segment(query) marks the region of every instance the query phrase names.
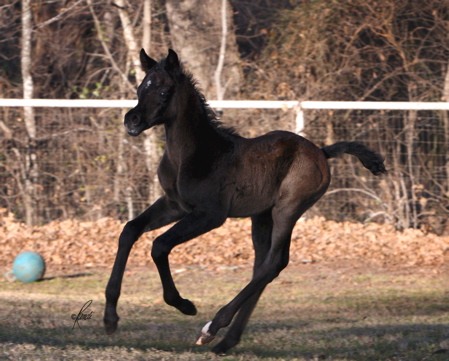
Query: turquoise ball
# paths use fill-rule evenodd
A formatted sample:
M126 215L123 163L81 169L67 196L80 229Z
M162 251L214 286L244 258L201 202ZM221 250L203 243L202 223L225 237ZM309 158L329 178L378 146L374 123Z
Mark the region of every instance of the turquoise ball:
M26 283L31 283L36 281L42 278L45 272L45 262L41 255L37 252L27 251L19 254L15 259L13 265L13 273L15 278L20 281Z

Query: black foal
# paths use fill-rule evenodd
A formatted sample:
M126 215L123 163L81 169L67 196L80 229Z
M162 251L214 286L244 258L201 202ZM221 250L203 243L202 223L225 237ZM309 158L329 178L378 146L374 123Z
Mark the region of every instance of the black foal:
M231 302L221 308L211 322L206 324L197 343L202 345L210 342L221 328L231 325L225 336L212 350L221 354L236 345L263 290L288 264L292 230L300 216L318 200L328 188L330 177L327 159L346 153L357 156L365 167L376 175L386 172L382 157L361 144L353 142L340 142L321 149L302 137L287 131L275 131L253 139L242 138L232 130L221 126L191 77L180 64L176 53L170 49L168 56L160 62L153 60L142 50L139 57L146 76L137 91L139 104L125 115L125 124L128 134L135 136L156 125L164 124L166 135L166 148L158 169L159 180L165 194L135 219L127 223L120 236L118 250L110 279L106 289L106 306L104 320L106 331L109 335L116 330L119 318L116 312L124 271L131 248L143 233L176 222L169 230L154 240L151 254L160 275L165 302L188 315L196 315L194 303L181 297L172 279L168 257L174 247L222 225L228 217L252 217L252 236L255 252L254 270L252 279Z

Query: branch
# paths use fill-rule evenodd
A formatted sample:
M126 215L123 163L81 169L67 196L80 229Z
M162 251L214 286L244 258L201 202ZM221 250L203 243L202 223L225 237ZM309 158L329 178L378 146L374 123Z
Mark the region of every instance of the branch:
M123 32L126 44L128 49L128 53L130 58L138 81L141 81L145 75L141 69L140 62L138 54L138 47L137 42L134 35L132 26L128 15L125 9L125 4L124 0L115 0L115 5L117 5L119 15L123 28Z
M8 139L8 140L13 138L12 134L13 134L12 130L5 124L3 120L0 120L0 130L2 130L4 134L4 139Z
M337 189L330 191L329 191L324 195L330 195L335 193L344 191L351 192L357 192L362 193L371 197L380 202L383 200L376 195L368 191L357 188L339 188L341 189Z
M54 17L47 20L35 26L37 27L34 28L38 29L42 28L54 22L58 21L67 13L80 4L84 2L84 0L78 0L78 1Z
M88 5L94 21L99 40L107 57L115 71L119 74L129 89L133 92L135 92L135 88L130 82L127 77L125 73L123 73L118 65L115 61L108 47L101 34L102 34L101 25L99 20L95 13L94 8L93 10L92 0L87 0Z

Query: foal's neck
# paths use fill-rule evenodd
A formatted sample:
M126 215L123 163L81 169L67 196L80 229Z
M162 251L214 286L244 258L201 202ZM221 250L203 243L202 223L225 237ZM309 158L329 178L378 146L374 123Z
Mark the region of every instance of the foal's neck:
M225 140L212 123L209 118L208 111L201 96L197 91L193 85L189 83L180 85L172 100L174 103L174 111L169 120L165 122L166 140L167 141L166 148L170 155L179 158L185 158L199 151L215 152Z

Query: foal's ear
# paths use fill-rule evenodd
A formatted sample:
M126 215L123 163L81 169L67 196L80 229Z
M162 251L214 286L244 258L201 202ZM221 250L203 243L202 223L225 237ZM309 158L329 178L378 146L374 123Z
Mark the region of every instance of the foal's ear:
M145 50L142 48L140 52L140 60L142 69L145 73L149 71L151 68L157 64L157 62L146 54Z
M180 65L179 66L179 61L177 53L171 49L169 49L169 52L165 62L165 68L168 72L178 70Z

